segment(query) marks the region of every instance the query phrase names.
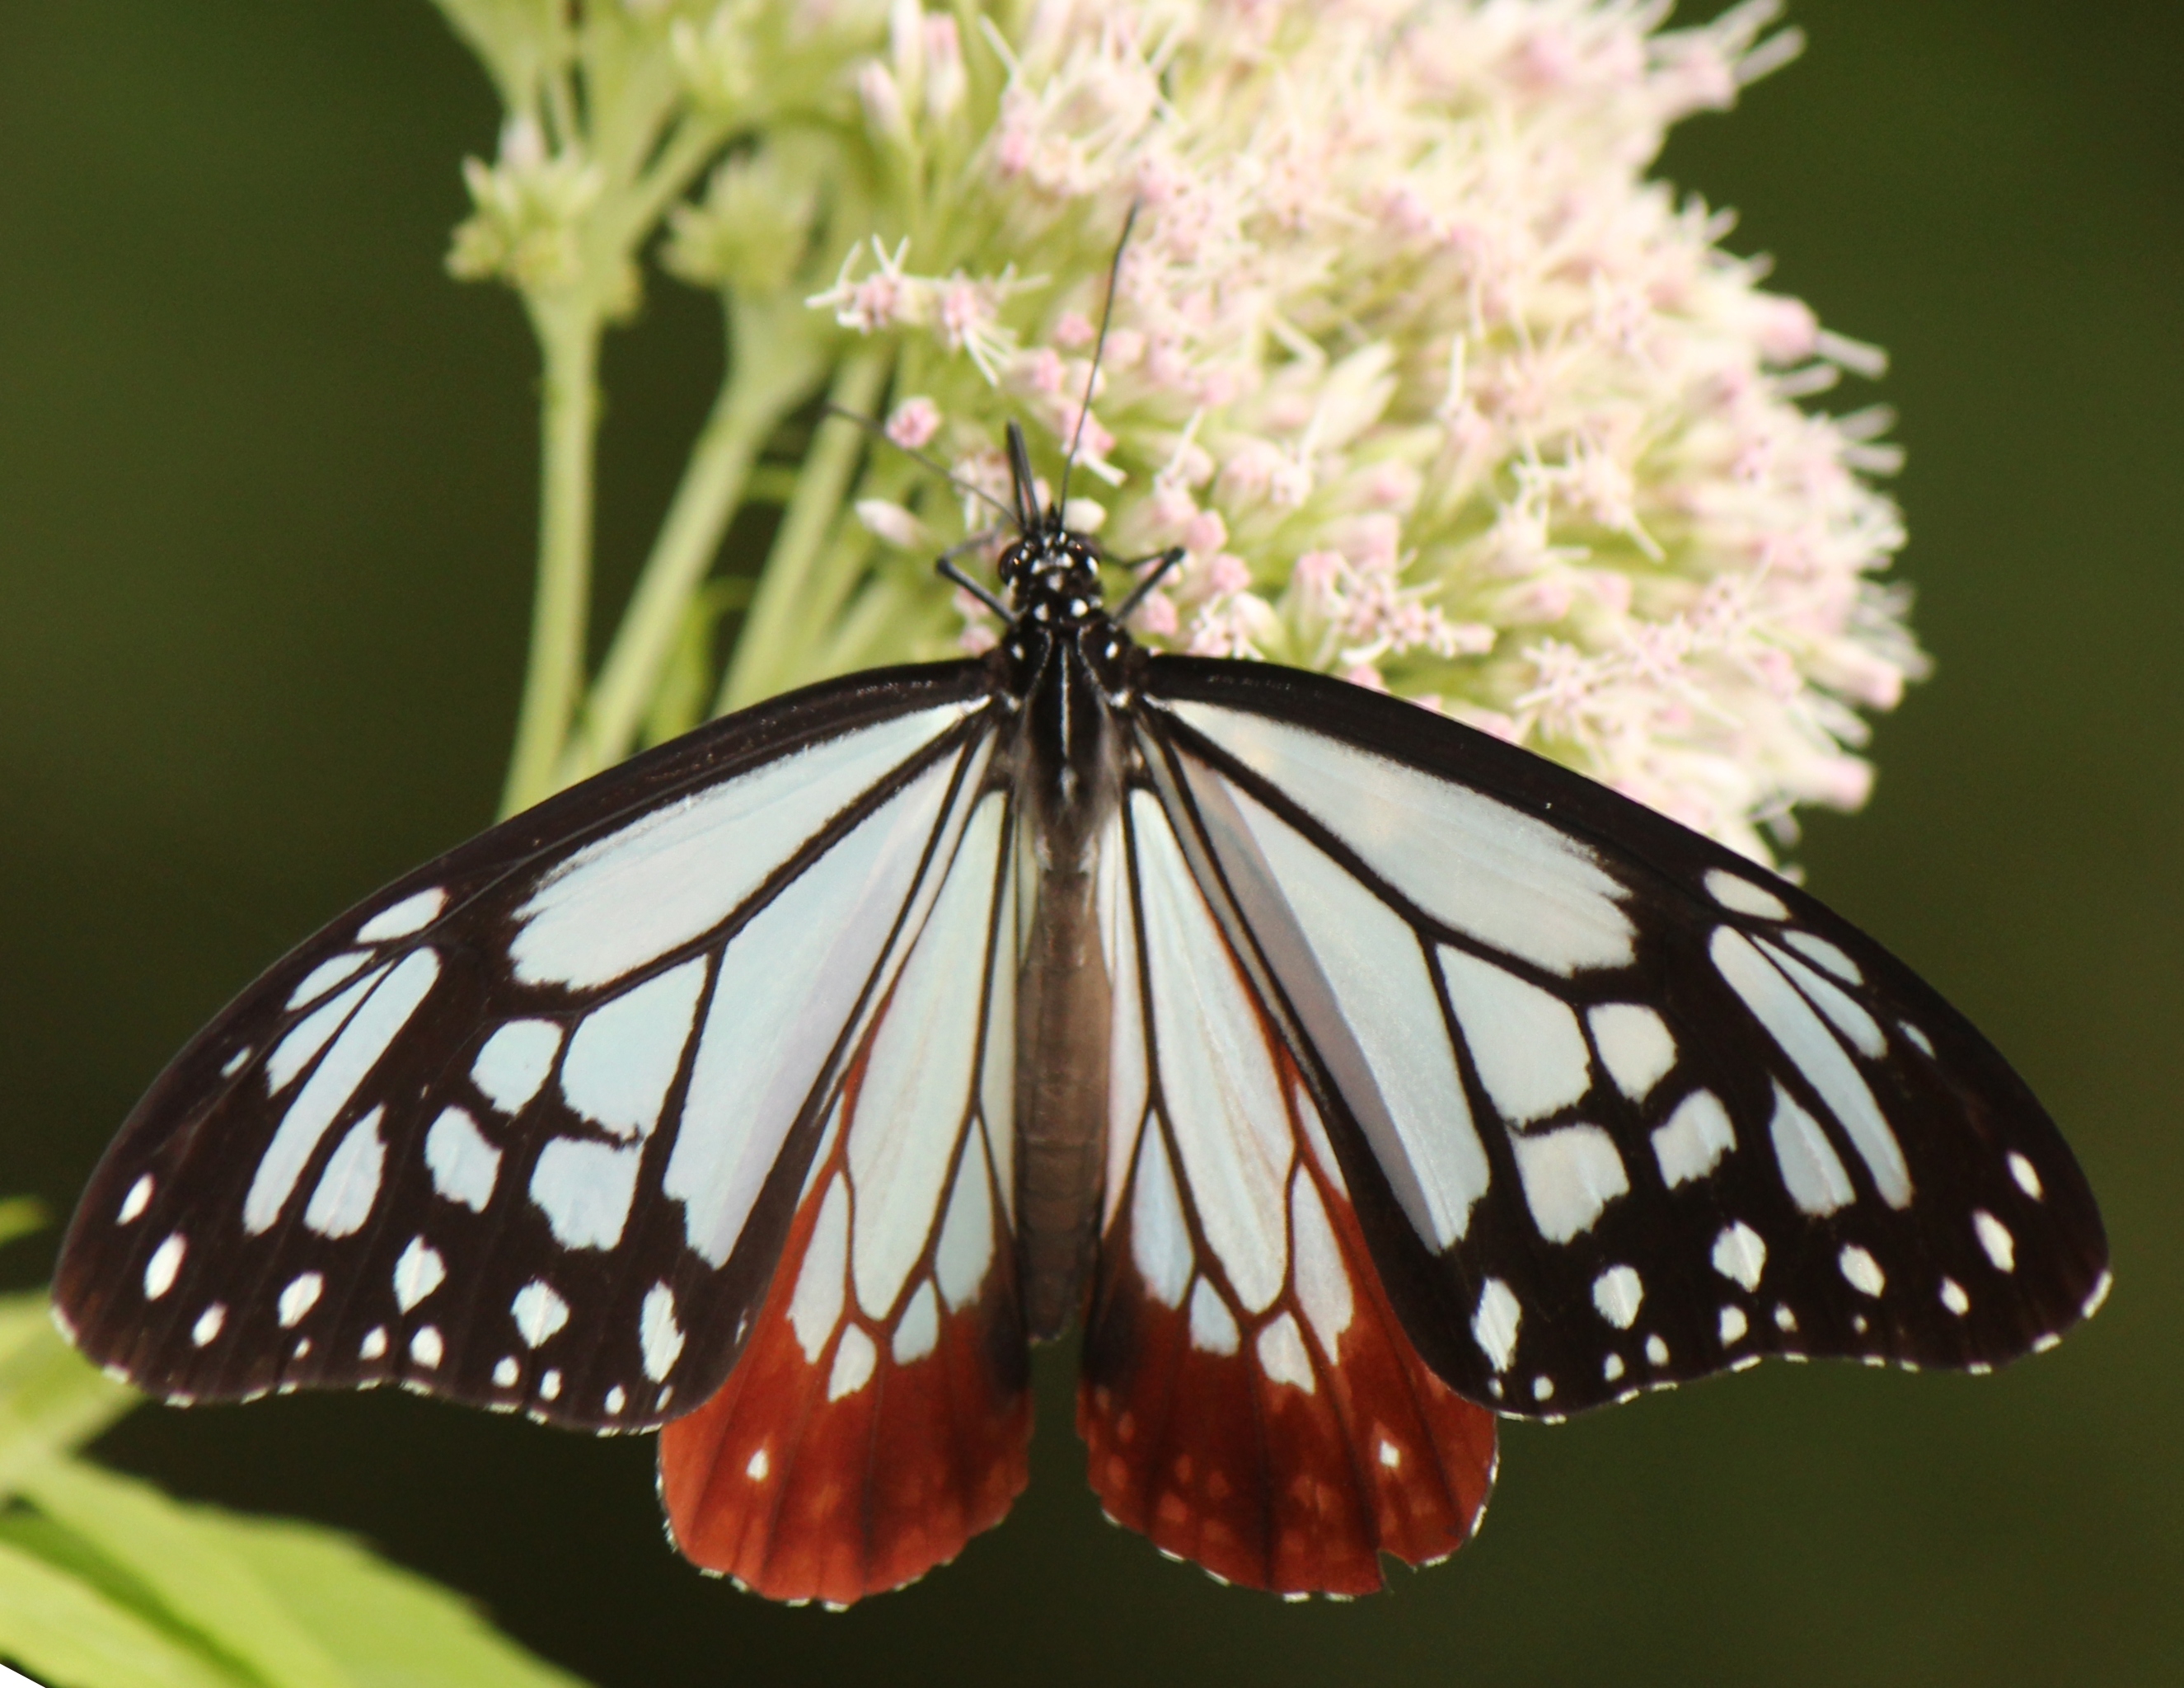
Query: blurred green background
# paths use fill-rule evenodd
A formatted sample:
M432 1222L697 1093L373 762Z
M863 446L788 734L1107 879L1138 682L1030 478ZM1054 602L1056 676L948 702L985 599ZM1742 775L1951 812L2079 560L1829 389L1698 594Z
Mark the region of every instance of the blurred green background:
M2184 1677L2184 964L2178 838L2184 832L2184 12L2153 0L1800 0L1808 56L1673 142L1665 173L1743 215L1734 246L1766 253L1830 326L1892 348L1920 629L1941 668L1878 733L1879 794L1866 815L1815 821L1802 853L1814 889L1922 969L2007 1050L2064 1123L2106 1206L2120 1285L2107 1312L2054 1354L1989 1380L1779 1366L1552 1429L1513 1429L1486 1530L1458 1560L1361 1605L1294 1607L1217 1587L1099 1521L1067 1419L1068 1357L1047 1356L1034 1487L1007 1526L923 1586L840 1616L772 1608L694 1575L662 1545L646 1440L597 1442L389 1395L134 1415L100 1451L186 1494L337 1522L479 1597L517 1635L603 1684L1184 1681L2173 1682ZM491 150L496 114L482 78L423 0L7 3L0 54L0 1189L41 1194L62 1214L114 1127L168 1055L256 970L362 893L488 822L512 723L526 616L532 485L532 349L510 296L449 283L439 266L465 153ZM663 283L609 359L602 552L610 587L632 571L710 394L718 345L711 304ZM19 1284L46 1270L35 1242L4 1262Z

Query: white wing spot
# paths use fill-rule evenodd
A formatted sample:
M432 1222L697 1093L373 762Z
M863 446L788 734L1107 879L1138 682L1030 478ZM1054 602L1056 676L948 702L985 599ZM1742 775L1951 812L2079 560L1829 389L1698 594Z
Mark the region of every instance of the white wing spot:
M2014 1246L2013 1235L2000 1220L1985 1210L1975 1210L1972 1216L1974 1228L1979 1242L1997 1271L2007 1273L2014 1272Z
M1736 1146L1736 1133L1724 1107L1711 1091L1702 1089L1693 1092L1677 1106L1668 1122L1651 1133L1652 1146L1664 1183L1670 1189L1710 1173L1722 1156Z
M1191 1345L1201 1351L1223 1355L1234 1355L1240 1346L1240 1334L1233 1314L1207 1280L1200 1278L1191 1297L1189 1321Z
M1775 1107L1769 1131L1786 1189L1800 1211L1815 1217L1825 1217L1848 1205L1855 1195L1843 1165L1818 1123L1797 1104L1778 1082L1775 1086Z
M312 1351L313 1345L311 1339L307 1336L298 1340L292 1351L292 1361L301 1362Z
M838 1173L830 1181L811 1233L789 1305L789 1318L794 1334L808 1363L816 1366L840 1319L846 1290L845 1273L849 1224L848 1196L844 1182Z
M298 1275L281 1290L276 1301L276 1318L281 1329L293 1329L315 1306L323 1291L324 1281L322 1275L316 1272L307 1272Z
M2036 1338L2031 1345L2030 1351L2036 1354L2048 1352L2059 1345L2060 1337L2050 1332Z
M410 1357L417 1363L428 1368L437 1368L444 1356L444 1343L441 1334L436 1326L426 1325L418 1329L412 1335L409 1346Z
M1628 1264L1619 1264L1604 1270L1596 1279L1592 1287L1592 1300L1601 1317L1615 1328L1628 1330L1633 1326L1643 1301L1643 1286L1640 1273Z
M244 1045L236 1050L220 1067L221 1078L232 1078L247 1064L254 1051L254 1046Z
M118 1212L116 1223L122 1225L131 1223L143 1213L148 1205L156 1186L153 1175L147 1173L141 1176L134 1182L126 1194Z
M876 1346L861 1326L852 1322L843 1330L827 1383L827 1401L841 1400L864 1387L874 1373L878 1357Z
M2008 1156L2008 1165L2013 1178L2025 1195L2036 1201L2044 1199L2044 1188L2035 1167L2029 1159L2021 1153L2014 1150Z
M545 1143L533 1167L528 1189L532 1200L547 1217L555 1240L565 1248L611 1250L620 1243L633 1198L644 1148L640 1142L624 1147L592 1139L557 1136Z
M514 1021L501 1025L480 1049L471 1067L472 1083L499 1112L515 1116L534 1098L545 1082L561 1044L562 1028L553 1022L535 1018Z
M1719 1318L1719 1336L1721 1345L1726 1348L1742 1340L1747 1333L1748 1326L1747 1317L1741 1308L1728 1304L1720 1309Z
M676 1318L676 1299L671 1288L663 1282L656 1282L647 1292L640 1310L639 1334L645 1376L656 1384L665 1380L680 1357L685 1344L685 1335Z
M471 1113L459 1106L444 1107L427 1132L424 1156L436 1190L443 1198L482 1213L491 1201L501 1160L501 1150L485 1138Z
M367 1361L376 1361L384 1357L388 1350L389 1343L388 1334L383 1327L374 1327L362 1338L359 1349L359 1357Z
M519 1334L527 1347L536 1349L557 1334L569 1322L570 1305L543 1279L533 1279L523 1285L511 1299L510 1312Z
M1295 1296L1329 1357L1339 1355L1338 1340L1353 1320L1354 1300L1349 1274L1316 1184L1308 1174L1300 1174L1293 1183L1291 1198L1292 1235L1292 1278Z
M159 1245L148 1261L143 1273L143 1290L148 1300L161 1299L172 1288L187 1253L187 1240L181 1232L170 1234Z
M1839 1267L1846 1280L1858 1292L1869 1297L1879 1297L1886 1286L1886 1274L1869 1251L1855 1244L1844 1245L1838 1257Z
M1316 1394L1316 1379L1307 1350L1295 1318L1285 1310L1262 1329L1255 1343L1261 1368L1270 1382L1291 1385L1308 1395Z
M691 960L626 991L587 1015L571 1038L560 1076L560 1092L575 1111L616 1136L644 1138L656 1128L664 1102L691 1033L707 963L700 958Z
M216 1339L224 1325L226 1312L225 1304L214 1301L203 1310L192 1328L191 1337L193 1345L200 1348L205 1347Z
M1555 1384L1552 1377L1541 1373L1534 1379L1532 1390L1535 1401L1543 1402L1552 1398L1555 1391Z
M1674 1066L1677 1050L1673 1035L1658 1011L1640 1003L1614 1003L1594 1006L1586 1017L1600 1058L1619 1090L1633 1102L1641 1102Z
M358 930L357 942L370 944L411 935L430 923L439 913L448 899L444 889L436 888L416 893L380 912Z
M891 1337L890 1351L895 1365L906 1366L923 1358L936 1346L939 1329L939 1301L930 1279L921 1282L907 1303Z
M991 1195L984 1165L968 1151L961 1158L954 1193L950 1198L934 1263L936 1282L950 1310L959 1310L976 1300L992 1262L995 1242Z
M1785 942L1846 983L1855 985L1864 983L1863 975L1854 961L1839 947L1825 939L1801 931L1791 930L1782 934Z
M558 1399L562 1390L563 1382L562 1375L559 1369L549 1369L541 1379L538 1392L540 1399L549 1401Z
M1910 1041L1925 1054L1930 1057L1933 1056L1934 1051L1931 1042L1921 1029L1909 1022L1898 1022L1899 1028Z
M1763 1273L1767 1251L1763 1240L1747 1224L1740 1219L1721 1230L1712 1248L1711 1262L1715 1272L1742 1286L1747 1292L1756 1290Z
M1591 1228L1607 1204L1629 1192L1628 1173L1610 1135L1596 1126L1576 1124L1530 1135L1512 1135L1523 1190L1534 1224L1544 1240L1564 1245Z
M1665 1366L1669 1362L1671 1354L1665 1340L1658 1334L1647 1336L1645 1345L1645 1352L1649 1363L1657 1368Z
M1740 913L1774 921L1788 920L1791 911L1779 898L1744 877L1718 868L1707 871L1704 882L1707 890L1720 905Z
M1939 1297L1943 1306L1952 1313L1960 1318L1968 1313L1970 1305L1969 1295L1954 1279L1944 1276L1940 1282Z
M1131 1256L1152 1297L1169 1309L1179 1308L1191 1278L1192 1251L1162 1133L1155 1128L1145 1132L1133 1194L1131 1220Z
M431 991L438 977L439 961L428 948L410 953L389 972L370 975L350 989L370 988L289 1106L255 1170L243 1203L243 1227L252 1235L263 1234L278 1221L295 1186L324 1135ZM350 993L344 992L312 1016L313 1020L339 1006ZM268 1067L269 1084L278 1063L277 1058Z
M1496 1373L1507 1372L1515 1352L1522 1316L1521 1305L1508 1284L1498 1278L1489 1278L1484 1284L1470 1328L1476 1342Z
M1436 952L1451 1001L1482 1083L1498 1111L1512 1126L1546 1117L1580 1099L1591 1087L1590 1052L1575 1012L1560 999L1496 965L1443 945Z
M763 1482L770 1473L770 1461L767 1449L762 1446L752 1454L745 1467L745 1475L753 1482Z
M1774 1320L1779 1329L1786 1333L1795 1333L1797 1329L1797 1322L1794 1312L1786 1303L1777 1303L1773 1311Z
M604 1397L602 1405L605 1412L610 1415L619 1414L624 1410L627 1401L627 1393L621 1385L616 1384L610 1388Z
M380 1189L386 1162L386 1146L377 1130L385 1109L376 1105L345 1134L329 1158L304 1211L304 1222L308 1229L330 1239L347 1238L360 1231L368 1221Z
M287 999L285 1008L290 1011L298 1009L318 999L353 976L372 959L367 951L348 951L321 963L307 974ZM248 1047L232 1059L222 1076L230 1076L248 1057Z
M496 1386L504 1389L514 1387L520 1379L521 1371L519 1362L513 1356L504 1356L496 1362L492 1373L492 1380Z
M446 1280L444 1258L419 1234L407 1245L394 1266L393 1283L399 1310L405 1314L427 1298Z
M268 1096L279 1095L336 1033L354 1007L389 971L385 966L354 983L295 1023L273 1048L263 1070Z
M1399 1469L1402 1462L1402 1453L1399 1446L1384 1436L1379 1442L1377 1452L1378 1460L1381 1466L1390 1470Z
M1620 1379L1625 1373L1625 1363L1618 1353L1610 1352L1605 1357L1602 1363L1602 1375L1605 1381L1612 1384Z

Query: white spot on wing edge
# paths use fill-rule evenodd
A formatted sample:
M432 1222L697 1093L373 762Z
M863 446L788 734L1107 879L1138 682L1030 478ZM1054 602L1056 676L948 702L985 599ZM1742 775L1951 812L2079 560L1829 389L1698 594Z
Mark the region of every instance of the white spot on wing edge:
M2086 1297L2081 1309L2081 1318L2090 1318L2102 1307L2114 1286L2113 1273L2104 1269Z
M655 1384L665 1380L678 1360L685 1345L685 1335L677 1320L676 1300L671 1288L663 1282L656 1282L646 1293L640 1311L639 1334L643 1365L646 1376Z
M276 1315L279 1325L284 1329L294 1328L316 1305L323 1291L324 1279L320 1273L313 1271L298 1274L283 1287L277 1299Z
M369 944L412 935L436 918L447 901L447 894L443 889L433 888L414 894L382 911L357 930L356 942Z
M444 1257L421 1234L413 1237L397 1260L392 1276L398 1309L406 1314L431 1295L446 1279Z
M536 1349L557 1334L568 1322L571 1309L565 1299L543 1280L534 1279L520 1288L510 1301L510 1314L526 1347Z
M1843 1278L1858 1292L1869 1297L1879 1297L1886 1285L1886 1274L1871 1253L1858 1244L1847 1244L1839 1253L1838 1262Z
M1240 1345L1240 1334L1234 1318L1221 1297L1206 1279L1201 1277L1192 1295L1189 1318L1190 1345L1201 1351L1225 1356L1236 1354Z
M1629 1264L1617 1264L1602 1272L1592 1284L1592 1298L1596 1310L1604 1320L1618 1329L1630 1329L1643 1302L1643 1286L1640 1273Z
M1972 1221L1975 1234L1982 1248L1997 1270L2005 1273L2014 1273L2014 1240L2009 1230L1991 1213L1982 1209L1973 1212Z
M1716 867L1708 871L1703 879L1707 890L1718 904L1736 912L1780 922L1790 918L1790 910L1779 898L1741 876Z
M878 1357L876 1346L861 1324L851 1322L843 1329L827 1386L828 1401L838 1401L864 1387L874 1373Z
M148 1262L143 1273L143 1290L147 1299L156 1301L164 1296L173 1286L187 1254L188 1240L181 1232L171 1234L160 1243Z
M149 1173L139 1176L125 1195L117 1214L116 1223L125 1225L133 1223L147 1208L155 1189L155 1180Z
M1711 1252L1711 1263L1717 1273L1739 1284L1748 1292L1756 1290L1763 1276L1767 1253L1764 1240L1746 1223L1740 1219L1725 1227L1717 1236Z
M2014 1179L2025 1194L2034 1200L2044 1200L2044 1188L2036 1171L2031 1161L2020 1152L2012 1150L2007 1157L2008 1167Z
M1489 1278L1483 1285L1470 1329L1476 1342L1496 1373L1507 1372L1515 1352L1522 1315L1521 1305L1508 1284L1499 1278Z

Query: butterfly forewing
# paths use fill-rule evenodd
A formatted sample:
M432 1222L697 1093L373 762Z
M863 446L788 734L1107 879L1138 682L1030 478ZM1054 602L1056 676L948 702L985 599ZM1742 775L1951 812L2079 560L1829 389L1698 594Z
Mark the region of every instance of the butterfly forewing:
M1507 1412L1549 1417L1782 1352L1983 1368L2045 1345L2105 1292L2105 1245L2089 1190L2052 1123L1996 1051L1899 962L1790 885L1592 783L1407 706L1304 674L1239 664L1161 659L1150 666L1142 727L1165 804L1202 842L1194 868L1226 899L1292 1047L1318 1090L1389 1295L1433 1369L1467 1395Z
M141 1387L170 1398L229 1398L287 1387L389 1382L592 1429L641 1429L698 1404L727 1373L767 1287L846 1052L905 963L982 791L994 740L983 671L964 665L836 682L702 731L492 830L339 920L262 978L187 1049L134 1114L96 1175L70 1230L55 1300L84 1351Z

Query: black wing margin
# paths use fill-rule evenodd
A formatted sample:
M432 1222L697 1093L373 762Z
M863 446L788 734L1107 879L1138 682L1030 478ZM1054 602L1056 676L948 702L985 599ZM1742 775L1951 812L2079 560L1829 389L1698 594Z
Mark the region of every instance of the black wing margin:
M53 1290L58 1318L85 1353L134 1385L172 1401L248 1398L273 1390L387 1383L594 1430L644 1429L699 1404L727 1375L768 1287L842 1061L915 935L992 761L991 682L981 664L877 671L816 686L716 722L585 783L461 845L334 921L253 983L176 1057L132 1113L89 1184L66 1238Z
M1155 783L1212 901L1247 943L1322 1106L1388 1295L1427 1363L1462 1394L1508 1413L1546 1418L1780 1354L1981 1371L2048 1345L2100 1303L2109 1284L2106 1240L2090 1189L2053 1121L1993 1046L1904 965L1792 884L1583 777L1409 705L1320 677L1268 666L1161 656L1146 663L1136 720Z

